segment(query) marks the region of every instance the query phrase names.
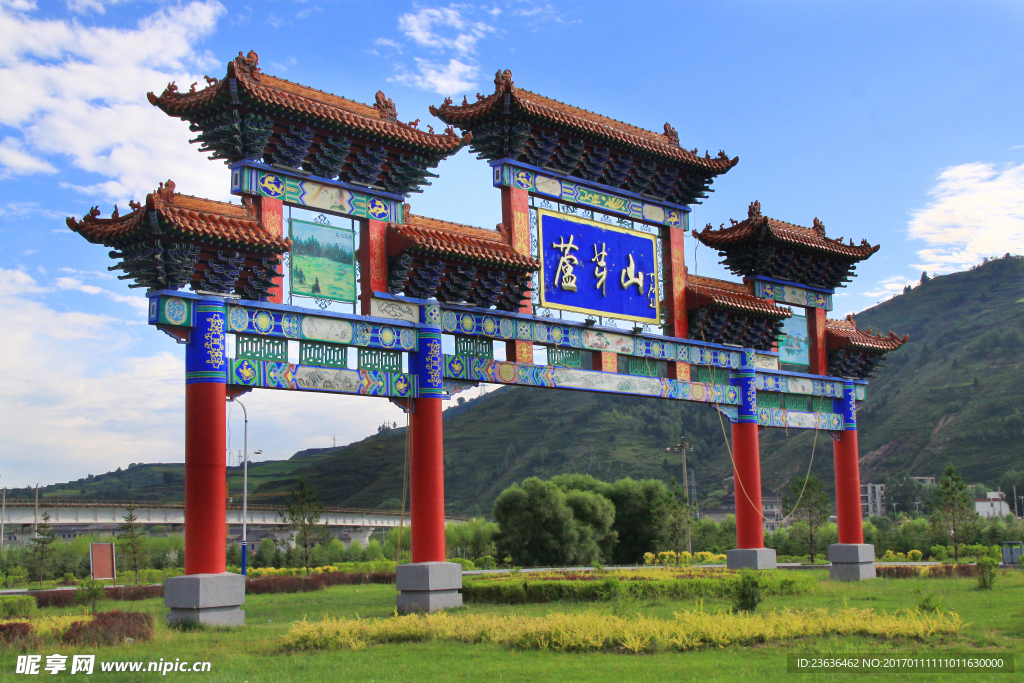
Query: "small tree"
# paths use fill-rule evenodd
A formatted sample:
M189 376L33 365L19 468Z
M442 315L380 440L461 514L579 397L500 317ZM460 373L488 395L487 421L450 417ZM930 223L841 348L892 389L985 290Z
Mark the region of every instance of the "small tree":
M687 493L683 491L682 487L673 476L671 480L672 497L667 506L667 529L674 551L678 556L683 548L684 538L687 552L691 550L691 523L695 511L693 506L690 502Z
M82 605L91 606L92 613L95 614L96 610L96 603L105 597L105 590L101 582L92 579L83 581L77 590L75 597L77 602Z
M42 584L47 563L50 558L51 545L56 541L56 535L52 525L50 523L51 518L48 511L42 512L42 522L36 526L36 535L32 540L32 557L38 567L38 573L40 588Z
M789 492L783 496L783 507L792 509L790 516L798 520L806 521L807 525L806 539L809 549L811 563L814 563L818 530L827 522L830 510L830 499L824 489L822 482L814 475L809 475L805 480L801 479L790 483Z
M937 527L949 532L954 550L954 561L958 561L962 535L965 527L978 516L966 485L956 469L952 464L948 464L945 468L939 483L934 492L933 521Z
M133 502L129 501L125 508L126 513L123 517L124 523L118 527L120 532L117 536L117 542L126 559L126 563L130 571L135 573L135 584L139 585L139 572L144 564L146 557L144 549L145 533L138 521Z
M327 526L320 526L319 522L323 511L323 505L319 502L314 489L309 485L304 477L300 476L297 488L290 491L291 498L286 502L287 511L282 514L282 519L294 531L296 547L302 551L303 564L308 576L310 569L310 555L313 548L319 543L325 540L327 535Z

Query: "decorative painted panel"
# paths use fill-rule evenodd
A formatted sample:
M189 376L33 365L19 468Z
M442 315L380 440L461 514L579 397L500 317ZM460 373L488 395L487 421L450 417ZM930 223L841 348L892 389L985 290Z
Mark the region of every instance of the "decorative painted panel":
M457 355L475 357L489 359L493 359L494 343L490 339L461 336L455 336L455 349Z
M389 318L401 320L414 323L418 323L420 319L419 305L405 302L382 299L375 297L371 299L370 312L371 317Z
M152 297L149 302L149 323L187 327L193 326L193 301L176 297Z
M625 394L704 402L738 405L740 400L736 387L683 381L663 378L645 377L558 367L529 365L500 361L444 355L444 373L446 377L491 383L511 384Z
M820 308L827 310L832 310L832 294L813 291L802 287L771 282L758 279L755 283L755 295L761 298L772 299L779 302L803 307Z
M580 313L658 324L660 320L660 294L657 265L657 239L651 235L569 215L538 209L538 240L540 251L539 295L541 306Z
M239 358L261 360L288 361L288 355L287 340L243 334L238 334L236 338L235 356Z
M807 377L796 377L785 375L780 375L758 372L756 378L756 385L758 390L784 393L803 394L833 398L840 398L843 394L843 382L814 379Z
M248 306L229 306L228 315L229 332L242 334L247 333L280 338L315 341L366 347L411 351L416 349L417 335L416 329L321 316L246 307Z
M549 365L574 368L580 368L582 364L581 351L578 349L566 349L550 346L547 350L547 361Z
M289 236L292 241L289 269L289 286L292 295L342 302L354 303L356 299L356 287L354 231L321 223L290 219L289 224Z
M844 420L841 414L829 412L817 412L797 411L768 407L759 405L757 411L758 424L762 426L795 429L815 429L831 431L840 431L844 429Z
M230 359L229 384L287 390L302 390L374 396L407 398L415 396L415 382L413 376L405 373L392 373L367 369L351 370L319 367L259 360Z
M398 223L402 223L402 202L395 197L367 192L363 189L352 188L343 183L328 183L285 174L277 170L270 171L250 165L233 168L232 177L232 193L259 195L281 200L284 204L308 208L346 216Z
M360 348L358 351L358 365L360 369L376 370L396 373L400 373L402 369L402 361L401 352Z
M688 229L687 210L682 206L645 200L636 195L589 183L582 179L570 179L556 177L525 168L505 164L494 168L493 186L497 187L504 186L525 190L537 196L550 198L557 201L589 207L602 212L619 215L640 221L677 228Z
M300 364L322 367L347 368L347 347L343 345L308 341L301 341L300 346Z

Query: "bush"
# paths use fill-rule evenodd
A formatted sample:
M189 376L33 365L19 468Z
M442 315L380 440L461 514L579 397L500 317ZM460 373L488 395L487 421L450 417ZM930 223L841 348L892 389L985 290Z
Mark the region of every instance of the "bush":
M894 565L890 566L876 566L876 576L879 578L897 579L910 578L920 578L922 576L918 567L902 565Z
M127 601L134 601L160 597L164 597L164 587L161 583L156 585L122 586L110 587L106 587L104 592L107 599Z
M918 562L922 560L923 554L920 550L912 549L907 554L908 559L914 562Z
M28 594L34 597L36 603L39 608L54 607L69 607L76 604L76 590L65 589L61 590L39 591Z
M32 628L30 623L24 622L10 622L6 623L0 623L0 642L8 644L21 643L27 640L31 637Z
M293 593L320 591L326 586L321 574L305 577L279 576L270 578L247 580L245 588L246 594Z
M742 611L752 613L763 600L761 589L757 575L753 570L747 569L741 570L739 583L735 590L735 597L733 611L738 612Z
M942 545L935 545L931 547L930 552L931 559L941 562L947 560L949 556L946 546Z
M475 566L479 569L487 570L496 568L497 563L494 557L489 555L485 555L477 558L474 561Z
M979 589L986 590L992 590L996 571L998 563L990 557L985 556L979 559L976 564L978 577Z
M121 644L129 640L136 641L147 641L153 636L153 615L148 613L112 611L103 613L97 613L93 620L76 622L61 636L64 642L74 645L89 645L93 646Z
M448 562L460 564L462 571L470 571L475 569L475 565L473 561L468 559L458 558L449 558L445 560Z
M23 618L28 618L36 615L38 612L37 604L34 598L30 596L0 596L0 619Z

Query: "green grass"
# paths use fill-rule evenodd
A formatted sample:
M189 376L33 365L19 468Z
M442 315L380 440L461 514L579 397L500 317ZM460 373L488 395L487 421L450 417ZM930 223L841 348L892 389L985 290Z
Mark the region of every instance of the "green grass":
M293 274L292 281L293 293L297 295L310 296L319 296L323 298L341 299L351 301L355 300L354 269L353 265L343 264L330 259L296 254L293 258L292 268L302 269L305 277L305 283L299 283ZM311 289L318 278L320 289L320 294L313 293Z
M281 642L291 623L304 618L338 617L387 618L394 613L394 586L379 585L335 587L320 593L250 596L246 603L247 627L235 630L175 631L164 626L162 601L155 599L132 604L131 608L153 612L158 618L153 641L126 646L79 650L52 643L29 653L96 653L99 660L151 660L180 658L212 661L212 672L195 678L204 681L292 682L299 681L663 681L682 676L703 681L793 681L786 671L786 653L795 652L861 653L866 652L959 652L983 649L1007 655L1020 647L1024 638L1024 607L1019 599L1024 589L1024 572L1000 572L993 591L978 591L974 579L878 580L856 584L827 582L827 572L814 570L821 587L813 595L767 597L760 610L857 607L889 611L914 608L928 595L960 614L967 624L961 636L932 642L874 641L863 638L817 638L800 642L655 655L581 654L511 651L498 646L427 643L372 646L360 651L336 651L292 654L281 650ZM540 605L472 605L463 609L469 613L541 615L556 611L582 611L672 618L674 612L703 604L704 610L729 609L729 600L706 599L651 602L628 600L597 604L551 603ZM103 681L143 681L161 678L158 674L107 674L102 675ZM0 671L13 672L17 651L0 649ZM1004 674L971 674L970 681L1008 680ZM928 680L963 681L963 674L928 674ZM71 613L76 610L46 609L45 614ZM101 608L124 607L129 603L105 603ZM816 675L826 680L840 680L840 676Z

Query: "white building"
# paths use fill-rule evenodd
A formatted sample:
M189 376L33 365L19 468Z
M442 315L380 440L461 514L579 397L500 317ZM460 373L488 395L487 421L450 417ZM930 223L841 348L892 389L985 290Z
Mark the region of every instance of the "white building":
M986 493L986 498L980 499L975 499L975 508L977 513L984 518L988 518L1001 517L1010 514L1011 509L1005 499L1005 493L1000 491Z
M861 493L862 517L879 517L885 515L884 492L885 488L885 484L861 484Z
M913 481L917 482L923 486L936 486L936 477L915 476L917 477L908 477Z

